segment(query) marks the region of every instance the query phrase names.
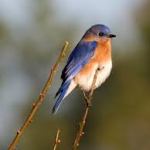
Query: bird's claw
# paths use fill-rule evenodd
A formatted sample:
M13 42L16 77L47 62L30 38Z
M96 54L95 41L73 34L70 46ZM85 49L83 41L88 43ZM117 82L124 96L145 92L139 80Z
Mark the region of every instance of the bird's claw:
M85 98L85 100L87 107L91 107L92 106L91 99L89 96L89 92L87 96L86 94L83 90L83 94Z

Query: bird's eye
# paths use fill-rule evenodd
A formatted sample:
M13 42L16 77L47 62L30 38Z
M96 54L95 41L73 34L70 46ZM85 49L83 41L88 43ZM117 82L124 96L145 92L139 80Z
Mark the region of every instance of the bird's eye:
M101 37L105 35L103 32L100 32L99 35Z

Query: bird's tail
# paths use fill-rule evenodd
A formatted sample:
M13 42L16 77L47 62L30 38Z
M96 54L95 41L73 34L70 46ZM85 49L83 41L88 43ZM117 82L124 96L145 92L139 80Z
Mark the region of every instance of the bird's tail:
M61 86L56 94L56 97L58 97L53 107L52 112L52 113L56 113L59 108L60 105L63 100L76 86L76 85L73 80L71 81L72 80L68 80L64 82L63 82Z

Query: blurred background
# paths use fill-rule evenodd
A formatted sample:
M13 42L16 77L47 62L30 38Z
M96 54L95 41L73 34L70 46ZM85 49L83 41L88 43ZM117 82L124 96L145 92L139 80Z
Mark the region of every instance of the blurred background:
M103 86L95 91L93 103L87 123L84 137L81 142L80 150L150 150L150 0L118 0L114 1L104 0L80 1L60 0L0 0L0 150L6 150L12 139L15 135L17 130L22 124L30 111L32 103L36 99L48 76L51 68L60 52L65 40L69 41L71 45L70 50L75 46L85 32L91 25L101 23L108 25L111 29L113 33L117 34L117 38L113 40L113 68L111 76ZM61 83L60 77L63 66L64 67L67 57L62 64L44 103L40 108L34 119L33 123L26 131L21 139L17 149L20 150L45 150L52 149L57 128L62 129L61 138L62 142L59 149L68 150L71 148L79 122L84 110L84 105L83 96L80 90L78 89L66 98L58 113L52 116L51 111L54 100L54 96Z

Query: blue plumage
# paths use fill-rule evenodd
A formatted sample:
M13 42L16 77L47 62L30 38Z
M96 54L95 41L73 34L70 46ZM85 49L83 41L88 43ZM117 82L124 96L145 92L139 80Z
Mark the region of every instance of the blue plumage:
M78 72L82 69L85 64L87 64L90 59L93 55L96 47L97 45L97 41L89 42L80 41L78 45L75 48L70 55L68 59L67 64L63 70L62 73L61 77L63 81L61 85L61 86L56 94L56 98L58 96L57 100L56 101L52 111L53 113L57 111L60 105L66 94L72 79L73 79Z
M62 73L61 77L63 80L67 80L66 79L71 77L72 78L80 71L83 66L87 63L89 59L93 56L95 48L96 48L97 42L95 41L91 42L87 42L81 41L75 48L71 54L70 55L68 59L67 64L63 70Z
M90 89L92 85L91 79L90 81L89 78L92 78L91 73L95 72L92 68L94 67L94 65L89 67L90 75L88 72L83 79L82 75L78 74L81 70L82 68L83 70L87 67L85 65L89 63L89 60L93 57L91 56L95 57L100 54L106 53L106 49L107 49L109 53L101 56L107 57L104 60L108 59L110 63L110 64L106 64L106 68L101 77L97 82L98 83L97 87L101 85L102 81L105 81L109 74L111 70L111 51L110 45L111 43L111 38L116 37L116 35L112 34L110 30L106 25L100 24L96 24L89 28L83 36L79 43L77 45L72 52L69 57L66 65L62 72L61 79L63 80L61 86L56 94L56 101L52 111L53 113L57 111L63 99L78 85L83 89L86 91ZM101 60L98 59L97 62L99 64ZM102 48L101 44L105 45L105 47L103 46ZM97 49L97 53L95 53L95 49ZM91 63L92 65L92 61L91 59ZM77 78L74 77L78 76L77 77ZM100 40L103 39L105 40Z
M59 93L59 96L55 103L53 107L52 112L53 113L57 112L57 110L58 110L62 100L64 97L71 82L71 80L67 81L63 83L62 84L60 88L56 94L56 97Z

